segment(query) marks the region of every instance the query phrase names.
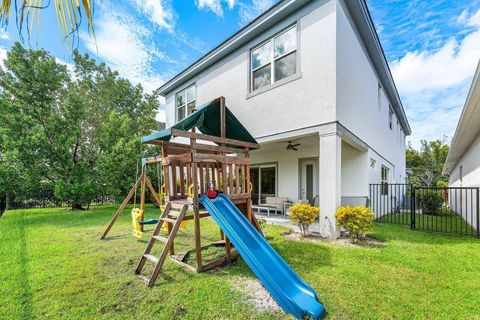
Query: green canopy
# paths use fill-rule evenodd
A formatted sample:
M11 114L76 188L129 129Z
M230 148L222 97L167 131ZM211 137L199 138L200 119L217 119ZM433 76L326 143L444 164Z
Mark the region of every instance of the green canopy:
M171 128L187 131L195 127L203 134L221 137L220 126L220 98L218 98L201 106L194 112L168 129L153 133L147 136L141 138L141 143L147 143L155 140L170 141L172 137ZM227 107L225 107L226 119L225 123L226 127L226 138L253 143L257 143L254 138L246 129Z

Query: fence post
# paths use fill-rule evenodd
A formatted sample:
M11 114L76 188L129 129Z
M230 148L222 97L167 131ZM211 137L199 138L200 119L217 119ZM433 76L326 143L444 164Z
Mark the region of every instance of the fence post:
M476 210L477 216L476 225L477 237L480 237L480 187L478 188L477 189Z
M412 184L411 186L411 229L414 230L415 230L416 226L415 219L416 205L416 201L415 188Z

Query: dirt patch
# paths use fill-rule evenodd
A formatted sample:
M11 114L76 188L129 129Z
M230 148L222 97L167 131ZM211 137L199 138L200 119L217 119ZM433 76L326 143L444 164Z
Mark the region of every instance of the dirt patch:
M264 312L274 312L281 311L280 307L266 289L262 285L259 280L251 278L246 277L242 277L236 279L232 281L232 285L234 289L242 293L246 298L246 302L254 307L257 311Z
M344 236L334 240L330 239L324 238L318 235L312 234L304 238L300 233L293 230L289 230L285 232L284 231L283 235L286 239L299 241L306 242L320 242L334 244L343 246L348 247L383 247L385 244L385 242L371 237L366 236L360 240L356 243L351 243L349 238Z

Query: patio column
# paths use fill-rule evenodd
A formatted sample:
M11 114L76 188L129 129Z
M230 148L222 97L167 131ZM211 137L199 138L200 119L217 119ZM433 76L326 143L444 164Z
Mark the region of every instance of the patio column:
M335 211L341 204L341 153L342 141L340 136L335 132L320 135L319 140L319 198L320 214L319 221L320 232L323 237L334 238L338 237L339 233L336 222L335 215Z

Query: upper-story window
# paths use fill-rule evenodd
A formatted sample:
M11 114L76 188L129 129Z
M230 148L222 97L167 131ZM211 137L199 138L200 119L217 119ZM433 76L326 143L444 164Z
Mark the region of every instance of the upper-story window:
M193 85L181 91L176 94L176 115L177 121L184 119L188 115L195 109L196 101L196 87L197 86Z
M389 110L389 127L391 131L393 127L393 112L391 108Z
M251 87L253 91L278 81L296 73L297 71L297 28L294 26L264 43L251 51Z

